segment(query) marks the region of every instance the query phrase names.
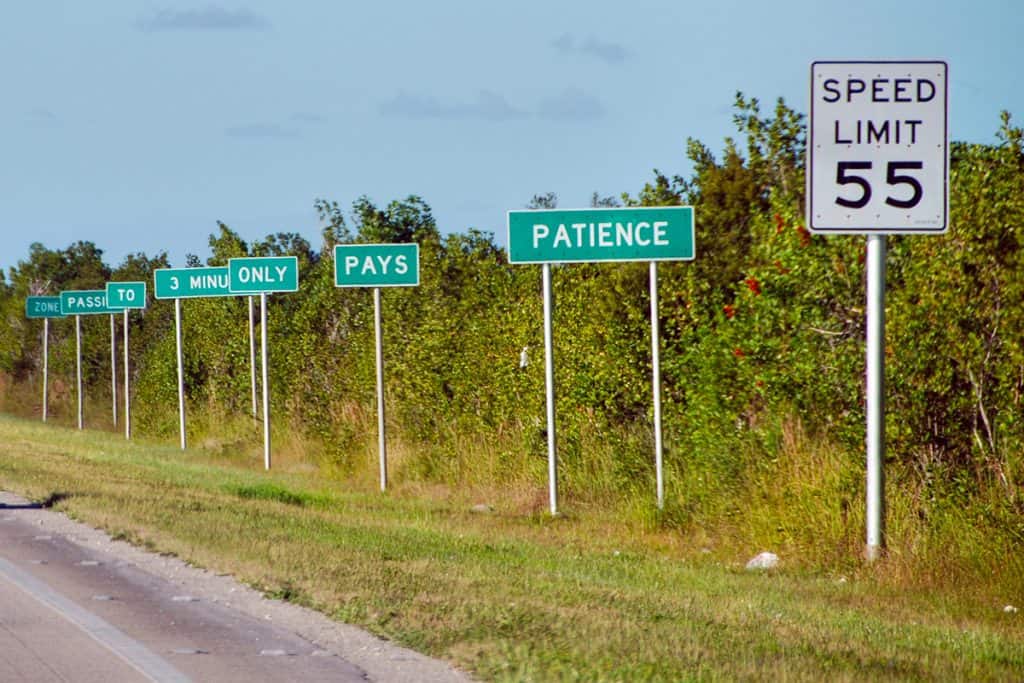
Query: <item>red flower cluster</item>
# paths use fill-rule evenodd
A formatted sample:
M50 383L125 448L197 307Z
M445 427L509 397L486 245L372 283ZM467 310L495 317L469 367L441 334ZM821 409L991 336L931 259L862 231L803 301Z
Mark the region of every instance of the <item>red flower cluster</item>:
M773 218L776 228L776 234L781 234L785 227L783 219L779 213L774 213Z
M749 290L756 296L762 294L761 286L758 280L752 276L746 278L745 283Z
M811 234L805 227L801 225L796 228L800 239L800 243L802 247L806 247L810 245L811 241Z
M727 319L732 319L735 315L735 308L731 305L727 304L723 307L723 311Z
M738 347L733 350L733 355L737 358L741 358L745 357L745 353Z

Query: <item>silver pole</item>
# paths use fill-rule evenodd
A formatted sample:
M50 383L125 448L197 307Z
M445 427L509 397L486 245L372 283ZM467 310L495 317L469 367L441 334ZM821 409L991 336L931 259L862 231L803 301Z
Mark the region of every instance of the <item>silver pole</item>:
M110 318L111 357L111 375L112 397L112 408L113 424L116 429L118 423L116 370L117 366L116 355L116 329L115 314L111 313Z
M662 434L660 348L658 304L658 286L657 263L653 261L650 264L650 305L651 327L652 363L652 379L654 422L656 476L657 505L659 509L663 509L664 505L663 446Z
M378 439L380 470L380 484L382 492L386 490L387 482L386 440L385 429L384 379L382 331L381 298L380 287L375 287L373 291L374 299L374 315L376 338L375 348L376 354L377 405L378 409Z
M181 308L181 299L176 297L175 302L176 340L179 416L180 446L182 450L186 450L185 404L182 350L182 331Z
M253 296L247 296L248 304L249 336L250 370L251 388L251 406L252 414L255 419L258 415L257 398L256 372L255 334L254 331L254 307Z
M83 429L83 408L82 385L81 350L81 315L75 315L76 329L76 364L77 386L77 425L79 430Z
M129 309L124 309L123 330L123 349L124 371L124 415L125 435L126 439L131 439L130 412L130 395L129 372Z
M558 514L557 503L557 467L555 422L554 371L552 319L551 264L542 263L545 361L546 401L548 448L549 490L550 510L553 516Z
M44 357L43 368L43 382L42 395L43 399L42 414L42 421L47 422L48 406L48 338L49 318L44 318L43 345L43 353Z
M867 539L866 555L867 561L873 561L881 555L885 545L884 530L884 474L883 467L885 444L884 359L886 253L886 237L882 235L868 235L867 240L867 290L866 313L867 338L866 381L867 434L866 533Z
M267 301L267 292L260 292L261 321L261 356L263 412L264 452L265 469L269 470L271 466L270 443L270 422L269 399L267 346L267 333L268 321L266 305Z

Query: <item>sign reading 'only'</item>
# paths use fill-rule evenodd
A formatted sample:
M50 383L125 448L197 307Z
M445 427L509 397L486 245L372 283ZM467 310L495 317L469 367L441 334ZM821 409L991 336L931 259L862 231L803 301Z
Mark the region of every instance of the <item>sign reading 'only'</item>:
M821 62L811 64L811 111L809 129L807 185L808 227L816 233L943 233L948 227L948 186L947 63L940 61L902 62Z
M247 257L230 259L228 267L228 279L231 292L235 294L248 294L276 292L294 292L298 290L298 259L294 256L288 257Z
M508 211L509 263L530 263L688 260L694 259L694 213L692 207L627 208L564 210L537 210Z

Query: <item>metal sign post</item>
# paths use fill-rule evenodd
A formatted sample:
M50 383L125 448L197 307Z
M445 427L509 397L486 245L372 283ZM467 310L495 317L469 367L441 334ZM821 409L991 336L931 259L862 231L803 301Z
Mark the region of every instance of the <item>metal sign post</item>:
M557 485L556 418L554 372L551 270L551 263L542 263L542 284L544 331L545 365L545 385L549 495L550 514L554 516L558 514Z
M183 451L186 447L186 433L182 342L181 307L183 298L198 298L234 296L229 287L228 267L199 267L195 268L171 268L157 269L153 271L154 287L154 299L173 299L175 303L176 335L176 350L178 389L180 446Z
M182 331L181 298L175 298L176 348L178 401L179 413L179 423L180 445L181 450L186 450L185 406L183 364L182 347Z
M77 429L83 430L83 409L82 386L81 351L81 315L75 315L76 339L76 365L77 407Z
M82 371L81 370L81 315L94 315L119 313L120 309L109 306L105 290L71 290L61 292L59 296L59 307L61 315L75 315L76 321L77 384L78 392L78 428L83 429ZM112 375L116 374L116 359L112 365ZM112 345L114 344L113 327L112 323ZM116 413L116 402L114 408Z
M44 323L42 336L43 358L42 414L42 421L46 423L48 416L48 353L49 319L65 317L60 313L60 296L28 296L26 300L26 317L29 319L42 318Z
M811 112L808 130L807 193L807 226L816 234L867 234L866 353L866 560L875 561L885 550L884 452L885 448L884 366L886 249L886 234L943 234L949 227L948 65L942 61L821 61L811 64Z
M264 452L264 459L265 469L269 470L271 466L270 441L270 419L269 396L267 340L268 325L267 306L267 292L260 292L261 331L261 355L263 418Z
M111 361L111 377L112 399L112 413L113 425L116 429L118 425L117 396L117 385L116 370L117 366L116 351L116 331L115 314L111 313L110 318Z
M658 297L658 285L657 262L652 261L649 265L650 296L651 340L652 376L652 386L654 421L657 504L659 509L664 509L663 443L662 436L661 401L660 337L659 332Z
M257 399L256 370L255 338L254 327L254 307L253 296L247 296L248 312L248 330L250 369L251 401L251 408L253 419L258 418Z
M528 210L508 212L508 250L510 263L542 263L544 317L545 371L550 510L552 515L558 514L557 497L557 474L551 297L551 264L570 262L650 262L650 281L652 340L652 391L657 499L659 509L664 506L663 450L661 415L661 383L657 296L657 262L668 260L691 260L695 257L694 240L694 212L692 207L630 207L626 208L597 208L574 210Z
M383 336L381 310L381 293L379 287L373 287L375 336L376 375L376 394L378 413L378 447L379 453L380 487L382 491L387 489L387 467L385 421L384 385Z
M333 252L335 263L335 287L373 287L376 372L376 400L378 412L378 447L381 491L387 490L387 466L382 311L380 288L384 287L419 286L419 245L414 243L403 244L370 244L336 245Z
M869 561L875 561L884 545L884 478L883 463L885 448L884 338L885 322L886 236L882 235L868 235L867 240L867 255L866 340L867 344L866 371L866 425L867 429L866 450L866 531L867 541L866 556Z
M49 318L44 319L43 338L43 377L42 400L42 420L45 424L47 420L48 406L48 348L49 326Z
M269 399L267 335L268 329L267 294L275 292L293 292L298 291L299 278L298 259L294 256L286 257L247 257L228 259L228 289L232 295L249 294L260 294L263 415L264 457L265 470L269 470L271 466L271 437Z
M134 309L145 309L147 302L147 287L145 282L139 281L132 282L108 282L106 286L106 296L108 304L111 308L123 309L123 352L124 374L124 411L125 439L131 439L130 410L129 344L129 310ZM111 319L113 333L114 314ZM112 351L112 365L115 363Z
M130 403L129 370L129 310L125 308L123 320L123 343L124 377L124 414L125 438L130 440L131 436Z

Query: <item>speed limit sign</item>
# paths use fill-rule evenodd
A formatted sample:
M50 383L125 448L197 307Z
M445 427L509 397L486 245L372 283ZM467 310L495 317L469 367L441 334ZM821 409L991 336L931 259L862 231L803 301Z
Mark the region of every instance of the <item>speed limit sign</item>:
M948 67L945 61L816 61L811 66L811 96L807 180L807 224L812 232L858 234L944 233L948 227Z

